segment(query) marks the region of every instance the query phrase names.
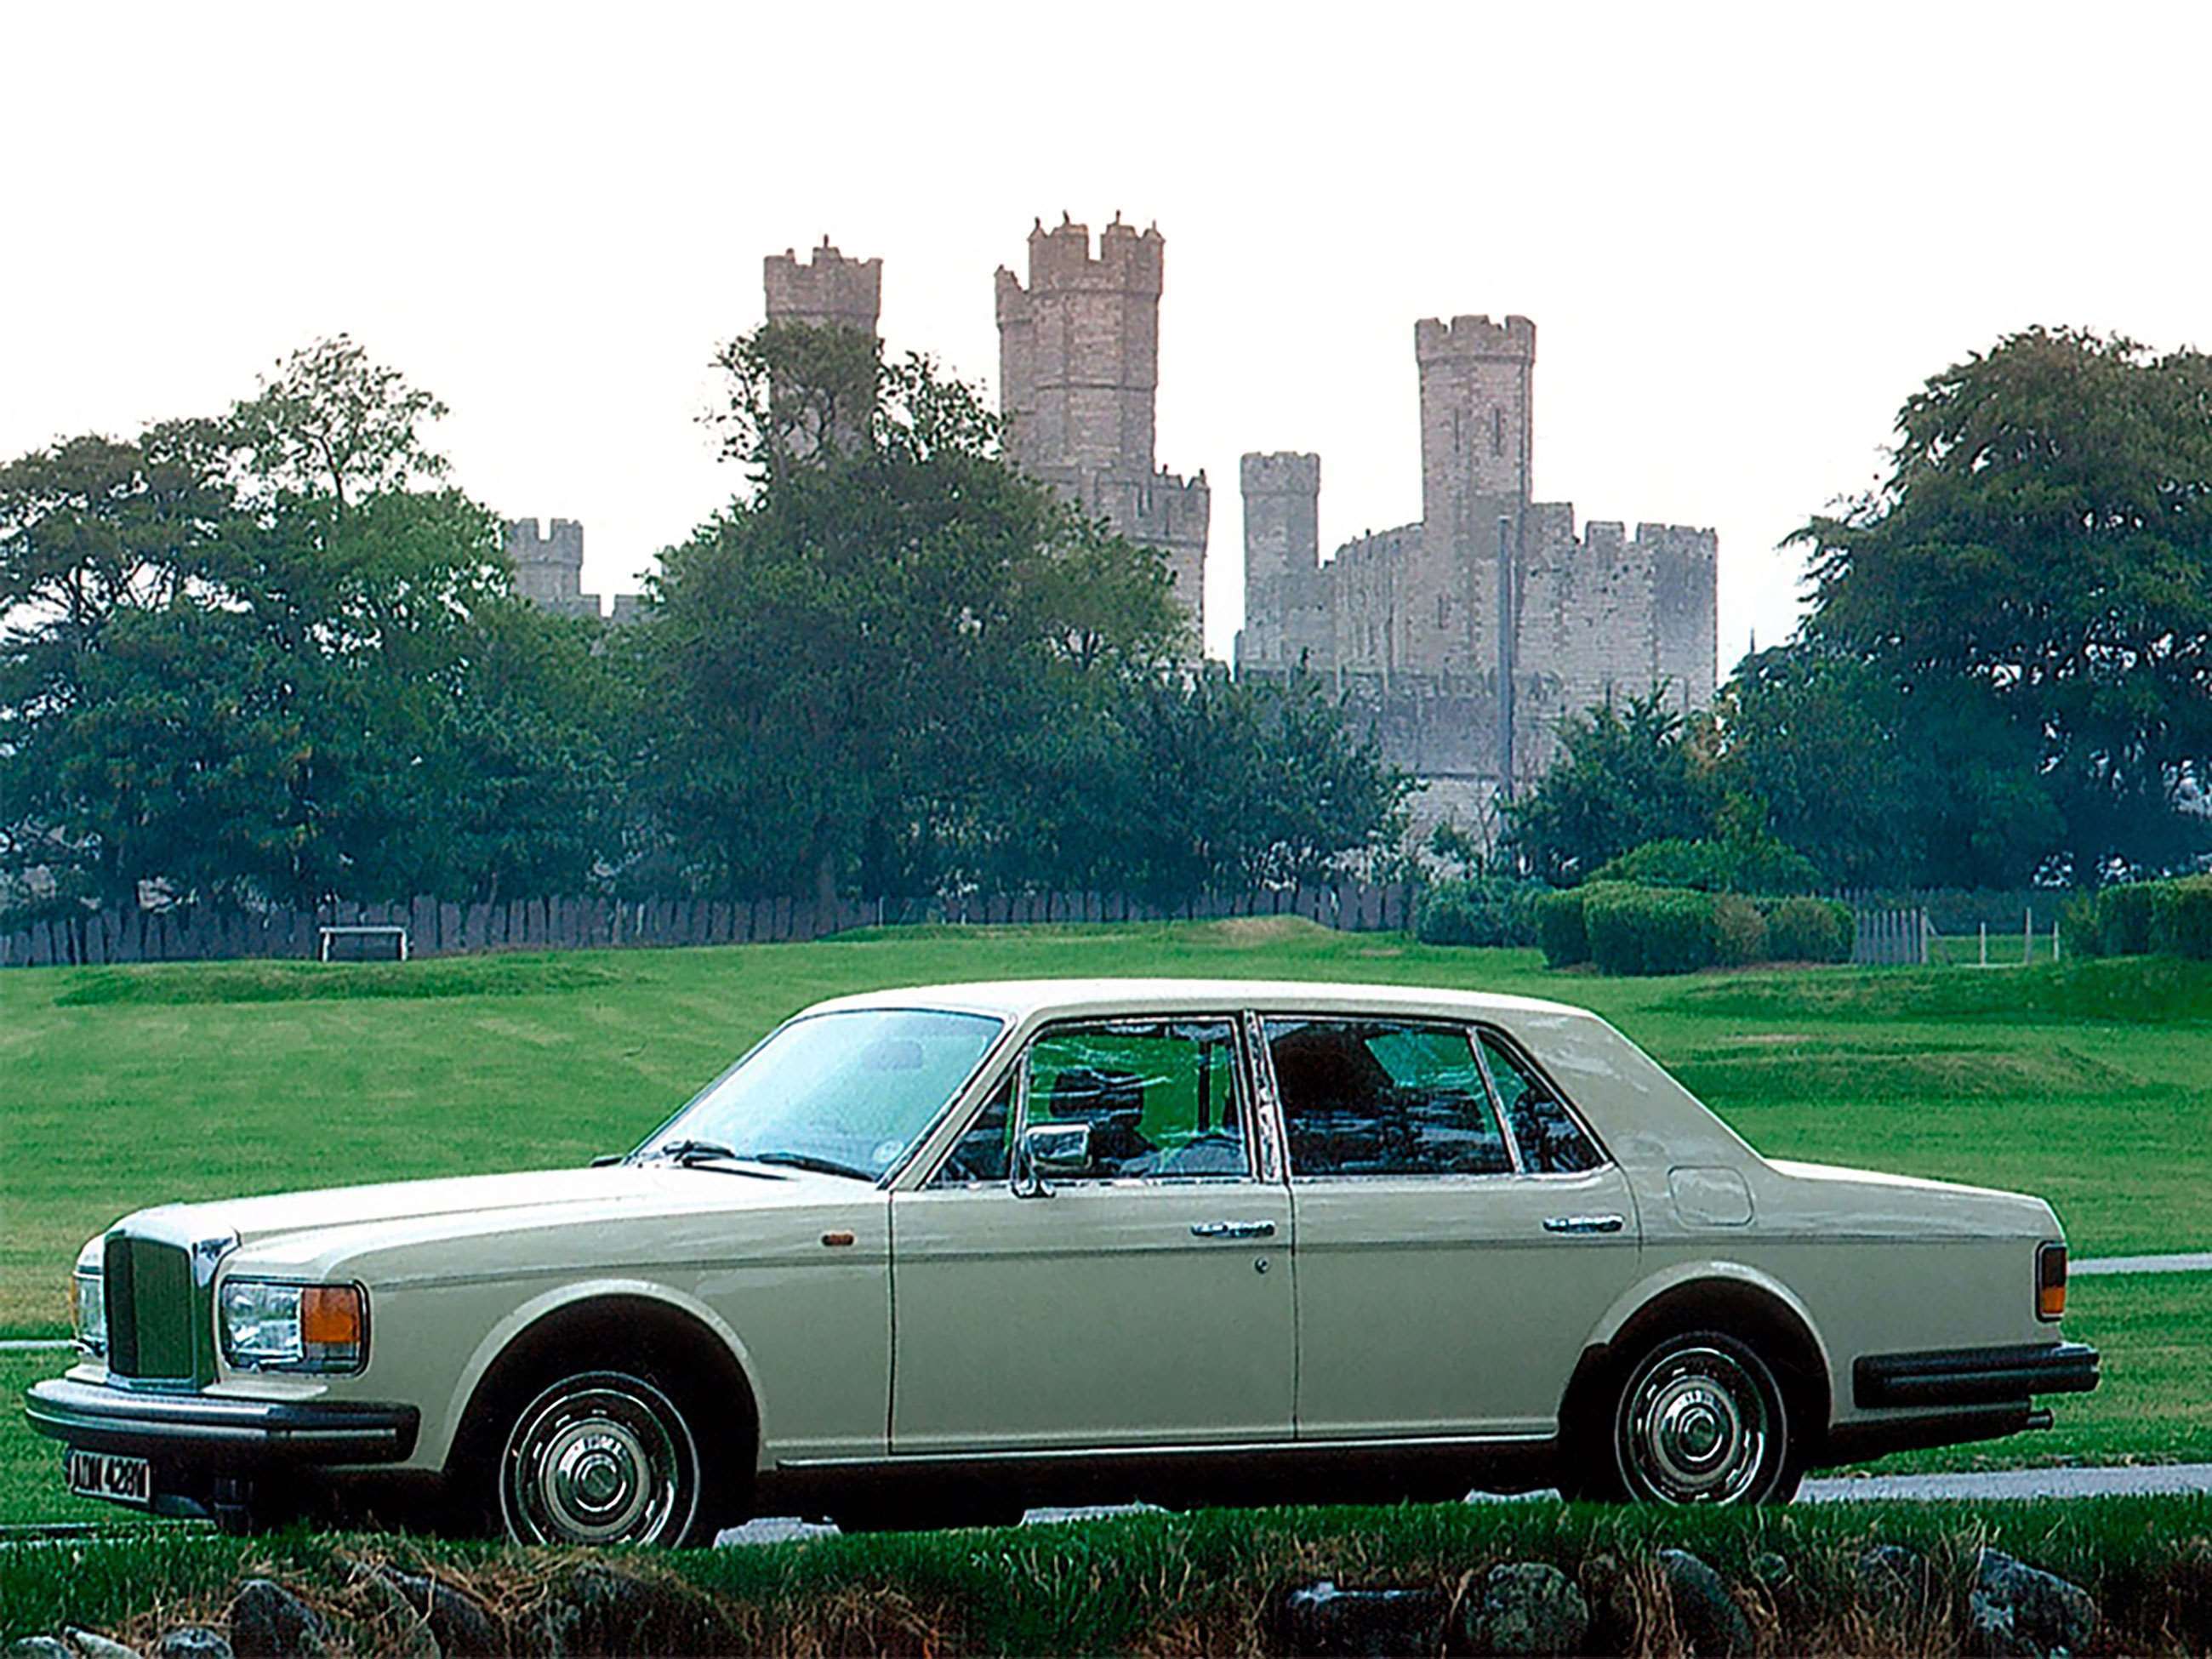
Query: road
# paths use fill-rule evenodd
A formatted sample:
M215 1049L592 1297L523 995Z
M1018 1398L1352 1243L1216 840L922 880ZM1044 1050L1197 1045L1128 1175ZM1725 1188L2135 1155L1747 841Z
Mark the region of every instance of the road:
M2212 1493L2212 1463L2094 1468L2050 1468L1966 1473L1822 1478L1806 1481L1799 1502L1987 1500ZM720 1534L717 1544L732 1547L837 1535L836 1528L787 1518L763 1519ZM1023 1524L1039 1525L1061 1521L1141 1512L1144 1505L1088 1508L1031 1510ZM1557 1493L1547 1491L1504 1498L1474 1493L1469 1501L1554 1501Z

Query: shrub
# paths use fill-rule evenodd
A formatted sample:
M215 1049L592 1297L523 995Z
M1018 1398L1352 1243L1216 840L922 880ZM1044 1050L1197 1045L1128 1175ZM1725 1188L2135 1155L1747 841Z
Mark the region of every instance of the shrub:
M1856 924L1850 907L1837 901L1796 896L1779 902L1766 916L1767 953L1771 960L1833 963L1849 959Z
M2197 876L2149 884L2151 900L2148 932L2149 947L2154 952L2212 961L2212 876ZM2122 888L2112 890L2112 896L2136 890Z
M1767 951L1768 927L1757 906L1744 897L1731 894L1717 895L1713 902L1711 923L1716 961L1725 966L1745 966L1764 959Z
M1656 886L1747 894L1796 894L1813 892L1820 884L1819 872L1808 858L1771 836L1753 839L1714 840L1670 838L1646 842L1611 860L1595 873L1593 880L1616 880Z
M2083 890L2069 894L2063 904L2059 921L2065 951L2076 957L2093 957L2105 954L2100 921L2100 896L2094 891Z
M2111 887L2098 895L2096 902L2101 954L2110 956L2148 954L2153 948L2151 939L2152 921L2161 883L2144 882Z
M1592 890L1583 909L1591 960L1601 972L1622 975L1656 975L1688 972L1711 965L1715 959L1714 897L1693 890L1608 885Z
M1414 935L1424 943L1449 945L1525 947L1538 942L1534 908L1538 896L1549 891L1540 884L1499 876L1441 881L1423 892L1415 912Z
M1549 967L1558 969L1589 961L1590 952L1584 920L1585 905L1593 889L1584 887L1542 894L1533 902L1532 909L1538 944Z

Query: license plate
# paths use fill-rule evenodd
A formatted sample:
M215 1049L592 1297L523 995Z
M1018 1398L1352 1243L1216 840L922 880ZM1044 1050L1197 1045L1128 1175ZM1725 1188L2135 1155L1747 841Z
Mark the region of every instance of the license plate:
M76 1494L142 1505L150 1505L152 1499L150 1464L146 1458L71 1449L66 1455L66 1478L70 1489Z

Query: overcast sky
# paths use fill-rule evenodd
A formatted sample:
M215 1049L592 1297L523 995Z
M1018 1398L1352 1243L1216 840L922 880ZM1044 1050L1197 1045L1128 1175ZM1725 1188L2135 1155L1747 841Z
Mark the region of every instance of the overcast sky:
M821 240L884 260L883 329L892 349L927 348L969 379L995 378L992 269L1022 263L1032 218L1158 222L1167 240L1159 459L1214 483L1207 645L1226 656L1242 607L1237 457L1255 448L1319 451L1324 544L1419 516L1413 319L1484 311L1538 322L1536 488L1590 518L1711 524L1721 536L1722 666L1793 625L1799 563L1775 544L1811 512L1872 480L1895 408L1928 374L2035 322L2120 329L2158 347L2212 343L2203 69L2212 55L2206 8L1475 6L936 5L237 7L18 4L0 14L0 140L9 160L0 281L0 457L68 434L221 408L288 349L343 330L453 405L441 434L464 487L504 514L582 520L590 583L623 586L735 489L695 420L712 394L712 347L761 319L761 256Z

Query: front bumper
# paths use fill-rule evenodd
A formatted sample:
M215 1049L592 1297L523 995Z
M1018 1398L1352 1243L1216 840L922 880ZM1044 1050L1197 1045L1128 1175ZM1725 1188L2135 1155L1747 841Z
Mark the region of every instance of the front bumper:
M1853 1367L1853 1401L1858 1407L1935 1407L2021 1405L2036 1395L2088 1392L2099 1386L2100 1355L2094 1348L2081 1343L2055 1342L2043 1345L1945 1350L1862 1357Z
M76 1449L145 1457L164 1467L200 1469L227 1475L275 1466L377 1464L402 1461L412 1452L419 1427L419 1412L412 1406L308 1401L260 1401L193 1394L162 1395L78 1382L64 1377L38 1382L25 1395L25 1412L32 1429Z

